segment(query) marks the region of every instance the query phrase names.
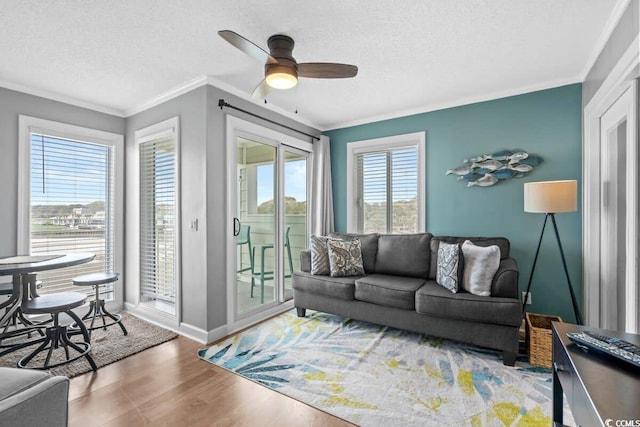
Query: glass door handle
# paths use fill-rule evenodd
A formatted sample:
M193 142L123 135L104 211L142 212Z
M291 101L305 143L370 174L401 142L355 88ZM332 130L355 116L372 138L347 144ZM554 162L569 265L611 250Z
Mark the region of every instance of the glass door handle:
M240 228L241 224L239 219L238 218L234 218L233 227L233 236L236 237L238 236L240 232Z

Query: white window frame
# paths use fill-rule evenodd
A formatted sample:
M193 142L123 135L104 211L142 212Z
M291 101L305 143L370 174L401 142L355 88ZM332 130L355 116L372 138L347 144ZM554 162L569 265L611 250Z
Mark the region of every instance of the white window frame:
M141 284L139 280L140 274L140 242L138 237L135 257L138 263L133 273L136 278L135 300L136 304L135 311L155 322L177 326L182 318L181 309L182 282L181 267L182 243L181 226L182 222L181 215L181 165L181 151L179 121L179 117L174 117L138 130L135 133L136 162L140 161L140 144L170 135L175 138L175 162L176 166L175 173L176 209L175 213L176 223L176 235L175 276L175 292L174 315L141 301ZM141 179L139 170L137 175L137 217L135 221L135 229L130 232L140 234L140 219L141 213L139 201L141 192L140 187Z
M356 141L347 143L347 232L356 232L357 226L357 210L354 192L355 168L355 158L359 154L384 150L394 150L406 148L417 148L418 163L417 180L417 221L418 219L417 229L420 233L425 231L425 214L426 210L425 181L426 172L425 167L425 150L426 132L419 132L365 140Z
M113 200L115 204L114 209L114 268L116 272L124 272L123 256L124 240L123 230L124 204L124 136L119 134L23 115L19 115L19 164L18 187L17 226L17 254L26 254L30 251L31 219L31 133L37 133L65 139L83 141L113 147L115 156L114 184L115 194ZM123 303L124 276L120 275L120 286L114 286L114 302L121 307Z

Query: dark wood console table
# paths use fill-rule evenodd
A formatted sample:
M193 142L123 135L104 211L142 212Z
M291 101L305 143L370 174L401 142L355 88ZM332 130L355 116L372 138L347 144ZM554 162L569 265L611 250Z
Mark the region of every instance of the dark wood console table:
M553 322L553 421L562 425L563 391L566 396L576 423L582 427L599 426L634 425L636 424L616 424L616 420L632 420L640 423L640 369L611 357L591 352L585 352L574 344L566 337L566 333L588 330L620 338L640 346L640 335L629 334L557 322Z

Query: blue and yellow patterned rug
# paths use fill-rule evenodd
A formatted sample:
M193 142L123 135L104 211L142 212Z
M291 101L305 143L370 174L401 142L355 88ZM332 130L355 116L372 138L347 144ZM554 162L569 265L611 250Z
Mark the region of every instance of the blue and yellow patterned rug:
M374 426L551 426L551 371L532 367L519 359L514 367L504 367L499 353L454 342L308 310L306 318L298 318L293 309L199 352L201 358L291 397L359 425Z

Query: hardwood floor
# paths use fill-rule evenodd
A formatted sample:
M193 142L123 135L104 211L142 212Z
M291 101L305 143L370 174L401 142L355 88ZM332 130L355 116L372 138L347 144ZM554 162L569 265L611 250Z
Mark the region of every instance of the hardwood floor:
M166 426L312 426L332 427L354 425L248 380L202 360L197 357L196 352L202 345L183 337L178 338L102 368L95 372L71 379L69 402L69 426L139 426L143 425Z

